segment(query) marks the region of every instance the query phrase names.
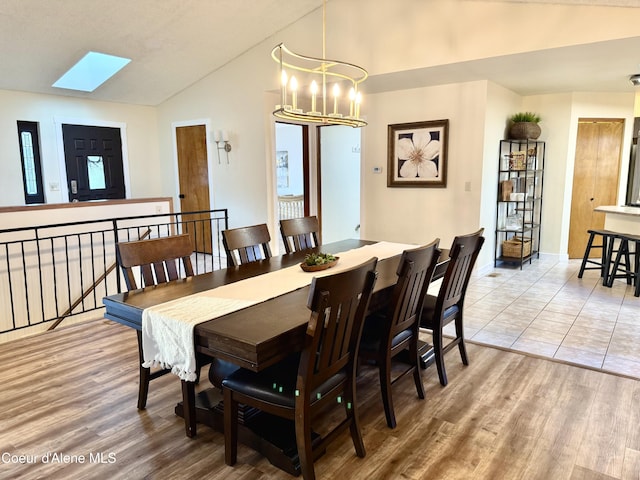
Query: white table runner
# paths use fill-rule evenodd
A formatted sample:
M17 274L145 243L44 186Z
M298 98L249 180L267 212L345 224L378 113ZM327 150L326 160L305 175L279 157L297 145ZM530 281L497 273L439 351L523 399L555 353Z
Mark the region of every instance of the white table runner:
M406 249L415 248L414 245L385 242L378 243L335 254L341 258L337 265L328 270L312 273L305 272L297 265L177 299L145 309L142 315L143 366L148 368L152 367L171 368L172 372L184 380L196 381L196 368L194 338L194 325L207 321L310 285L312 277L333 274L360 264L372 257L376 257L380 260L397 255Z

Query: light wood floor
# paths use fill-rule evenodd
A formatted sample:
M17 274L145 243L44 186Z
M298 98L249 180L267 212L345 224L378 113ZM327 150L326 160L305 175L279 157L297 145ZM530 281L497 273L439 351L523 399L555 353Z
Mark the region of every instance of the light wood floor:
M359 384L359 400L367 458L357 459L347 434L333 444L315 466L319 479L561 479L640 479L640 381L477 345L468 345L471 365L463 368L455 351L447 356L450 385L442 389L433 366L423 373L428 398L418 401L411 378L400 382L394 390L398 427L393 431L386 427L374 370L365 368ZM182 420L172 413L180 394L179 380L171 374L153 382L146 411L136 410L136 342L133 330L101 319L1 345L0 359L0 479L12 478L235 479L260 479L291 478L246 447L240 447L237 466L228 468L223 462L223 435L201 425L196 439L186 439ZM58 463L43 463L42 456L57 453ZM30 455L24 464L19 463L18 455ZM105 463L94 462L99 453ZM76 456L65 461L60 455ZM78 463L79 456L85 456L85 463Z

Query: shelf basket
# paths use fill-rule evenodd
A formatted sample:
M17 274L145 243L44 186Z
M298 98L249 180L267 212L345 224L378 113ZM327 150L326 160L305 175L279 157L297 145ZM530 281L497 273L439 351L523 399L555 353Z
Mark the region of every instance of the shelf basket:
M525 257L531 255L531 240L515 236L510 239L503 241L502 246L502 253L504 257L515 257L520 258L520 256Z

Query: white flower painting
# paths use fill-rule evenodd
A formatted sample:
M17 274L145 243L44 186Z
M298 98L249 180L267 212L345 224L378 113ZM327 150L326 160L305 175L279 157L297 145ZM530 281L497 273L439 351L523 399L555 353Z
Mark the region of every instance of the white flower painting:
M393 187L399 186L414 187L446 187L446 153L448 120L438 120L440 121L419 122L404 124L389 125L389 145L388 186Z

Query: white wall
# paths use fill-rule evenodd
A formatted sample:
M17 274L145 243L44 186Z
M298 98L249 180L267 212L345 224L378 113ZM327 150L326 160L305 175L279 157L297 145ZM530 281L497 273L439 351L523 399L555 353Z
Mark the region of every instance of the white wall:
M62 189L67 188L63 182L64 174L60 167L60 154L63 150L59 144L55 121L61 119L77 121L90 125L100 124L105 122L125 124L131 191L127 193L127 198L155 197L160 196L165 189L160 180L156 109L152 107L138 106L92 101L59 96L44 95L0 90L0 202L0 206L15 206L24 205L24 197L22 184L21 162L16 121L33 121L39 124L41 156L46 203L57 203L63 200ZM58 184L59 190L55 191L51 189L51 184Z
M272 115L265 100L265 91L277 88L277 78L269 75L275 72L275 64L270 57L270 46L266 44L252 50L158 107L160 152L163 180L165 184L173 182L176 160L172 145L171 123L205 118L209 120L212 129L228 130L233 151L229 152L229 164L214 162L212 176L213 208L230 208L229 224L231 228L265 222L270 215L269 206L277 192L268 193L268 185L275 180L275 146L271 137L267 142L266 133L274 135ZM265 148L267 144L271 144L270 159L266 160ZM176 192L172 190L166 193L175 196ZM214 143L210 151L216 150Z
M426 244L439 237L443 246L450 244L455 235L464 231L471 232L479 227L483 156L483 139L486 93L486 82L480 81L385 93L370 96L367 103L367 120L370 124L363 130L363 142L362 159L364 163L362 233L363 238ZM387 132L389 124L441 119L449 119L447 182L447 188L387 188ZM383 174L373 173L373 167L382 167ZM469 181L470 191L465 191L465 185Z
M327 3L327 57L345 59L366 67L371 75L453 63L502 55L637 36L640 19L640 8L634 7L629 8L541 3L470 0L358 0L334 0ZM303 33L308 36L318 32L319 18ZM358 41L345 40L346 35Z
M522 110L533 110L540 113L542 133L541 140L546 140L547 144L544 179L543 220L543 228L540 248L542 253L549 253L557 255L561 258L567 258L573 175L578 118L625 118L625 128L619 184L619 204L624 204L634 112L634 94L582 93L531 96L523 99Z
M507 138L507 119L515 112L520 110L521 97L511 91L488 81L484 126L484 137L481 204L480 209L480 226L485 227L485 243L477 261L478 269L485 269L494 265L495 243L495 233L498 183L499 143L501 139Z
M541 249L558 255L566 251L568 183L571 179L575 122L578 116L618 116L627 111L627 99L614 95L568 94L522 98L498 86L481 81L365 95L362 112L370 124L362 131L363 191L362 236L423 243L439 235L444 245L457 233L483 226L493 233L497 148L509 114L529 108L542 114L543 137L548 143L548 169L545 178L544 225ZM232 146L229 164L213 162L212 180L213 208L229 208L231 227L264 222L274 225L274 122L271 111L277 101L278 71L270 56L271 48L284 40L292 50L311 55L320 55L321 17L320 9L243 54L158 107L142 107L49 96L0 91L0 205L23 205L16 120L40 121L46 186L60 178L54 118L63 117L126 123L132 197L177 196L172 123L207 119L212 129L228 129ZM368 0L334 0L327 4L327 55L364 65L372 75L554 47L636 36L640 9L454 0L440 1L407 0L377 1L374 9ZM403 189L386 187L387 124L446 118L450 120L448 188L444 189ZM481 263L489 263L491 249L484 248ZM47 190L47 200L56 202L60 195ZM383 166L384 174L372 174L372 166Z
M372 75L487 57L637 35L640 9L551 5L455 0L428 2L417 0L378 1L374 9L368 0L340 0L327 3L327 55L365 65ZM480 191L484 151L486 92L479 84L482 93L468 91L468 86L442 86L444 94L439 96L422 89L365 96L362 113L371 123L364 129L362 150L365 169L363 183L366 199L363 215L363 235L403 236L395 217L394 227L367 226L368 221L377 221L381 203L377 195L401 203L406 199L428 198L442 210L454 205L464 220L464 227L478 226ZM271 189L274 147L272 143L273 123L270 112L277 101L278 74L270 55L271 48L282 41L295 51L310 55L321 55L321 13L319 9L250 50L163 104L159 108L159 142L164 185L173 177L175 160L171 148L169 124L196 118L209 118L213 129L227 129L232 133L231 165L213 166L214 207L230 207L230 225L237 226L273 220L269 201L275 194ZM452 118L450 154L452 158L448 189L438 192L433 189L408 190L403 193L381 186L385 175L372 178L368 165L386 165L386 127L387 123ZM425 228L440 221L429 218L421 227L409 226L405 235L415 241L430 240L429 235L438 234L447 242L454 230L452 215L442 214L445 225L440 231ZM471 193L458 189L471 180ZM386 99L398 96L402 106Z

